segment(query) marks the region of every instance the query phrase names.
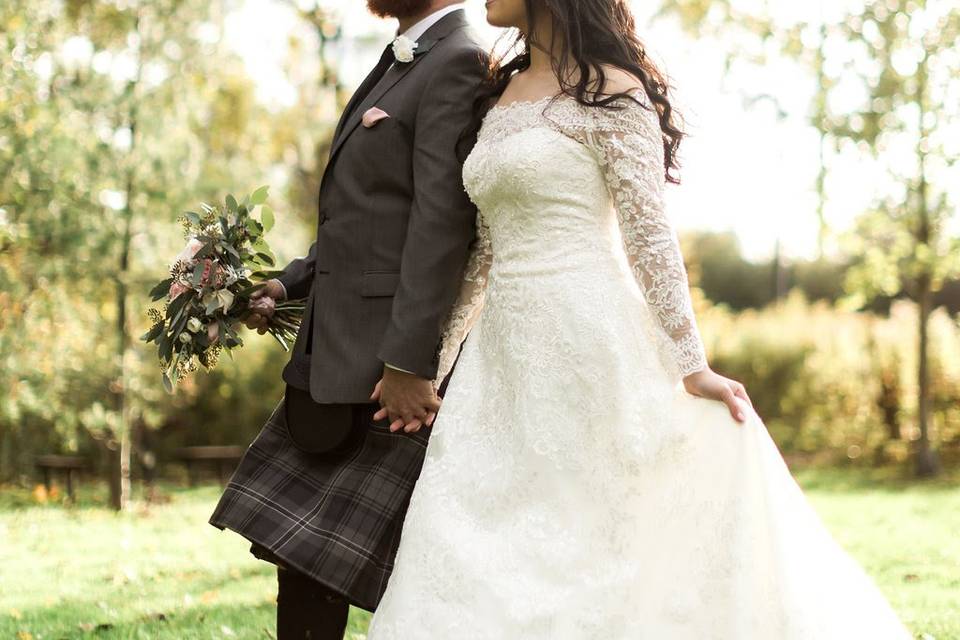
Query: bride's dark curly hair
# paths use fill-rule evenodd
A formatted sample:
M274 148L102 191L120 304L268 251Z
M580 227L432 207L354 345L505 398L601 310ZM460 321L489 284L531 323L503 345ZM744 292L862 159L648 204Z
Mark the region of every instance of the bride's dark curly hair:
M528 68L530 64L530 46L536 46L551 53L554 72L564 93L586 106L615 109L613 102L624 97L634 99L623 93L606 94L607 77L604 66L620 69L638 78L658 114L662 134L667 181L679 183L675 172L679 167L677 152L684 134L678 125L678 117L668 97L668 84L664 75L647 56L644 46L636 34L634 17L625 0L525 0L528 26L536 24L539 10L543 9L551 13L553 41L545 43L531 42L527 34L518 33L508 51L500 56L491 56L489 71L474 104L474 120L469 130L476 132L486 112L503 92L514 73Z

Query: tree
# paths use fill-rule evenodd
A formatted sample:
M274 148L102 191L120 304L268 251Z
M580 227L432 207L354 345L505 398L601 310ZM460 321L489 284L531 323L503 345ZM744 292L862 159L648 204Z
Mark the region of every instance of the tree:
M36 447L53 445L52 437L40 442L36 435L56 432L64 448L76 448L80 432L94 436L109 459L111 503L121 509L129 496L132 428L160 423L173 406L186 400L163 397L153 351L131 341L145 325L146 293L183 240L174 218L188 207L261 182L283 152L268 134L274 130L271 113L249 101L253 86L237 57L222 46L222 3L203 0L156 0L118 4L91 0L51 3L14 0L0 4L0 279L4 312L0 320L0 380L9 391L9 402L0 403L0 469L28 468L25 457Z
M826 145L874 163L889 177L889 185L874 185L878 194L875 207L860 219L851 248L859 264L850 274L846 284L860 304L878 296L904 293L918 302L918 380L916 469L919 476L935 475L939 466L931 444L929 396L929 321L934 295L948 278L960 275L960 245L949 229L957 219L958 193L950 187L960 182L957 172L960 76L960 8L950 3L921 0L865 0L858 6L820 2L815 13L805 19L779 19L768 4L745 5L724 0L668 0L662 13L678 16L686 29L708 33L724 43L729 59L753 63L769 61L770 53L799 62L815 82L808 107L810 124L821 134L821 159ZM818 188L823 202L827 169L822 159Z
M848 279L851 290L862 299L904 292L918 305L917 439L916 470L921 477L936 475L940 464L931 443L930 406L930 354L929 323L934 297L948 278L960 276L960 240L950 226L958 222L959 195L953 188L960 180L957 164L960 111L956 97L960 89L960 9L936 2L901 0L894 3L870 0L861 13L846 15L843 26L850 44L856 47L862 64L847 71L867 88L861 106L851 113L834 117L828 130L836 137L867 145L876 158L884 164L896 189L881 190L875 209L861 218L853 244L861 260Z

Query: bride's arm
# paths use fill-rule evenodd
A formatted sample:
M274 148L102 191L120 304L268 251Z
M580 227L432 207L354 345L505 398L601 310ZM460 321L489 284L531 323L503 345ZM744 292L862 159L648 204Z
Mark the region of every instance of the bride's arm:
M458 299L452 308L444 326L440 350L438 371L434 386L439 386L450 371L459 353L460 347L475 323L483 306L488 273L492 262L492 248L488 229L478 212L476 223L477 233L467 263Z
M583 134L584 141L597 155L616 210L627 257L637 282L662 329L669 336L674 361L682 377L708 368L705 352L693 312L687 275L676 234L666 214L663 199L665 172L661 132L657 114L640 88L629 92L643 104L638 104L627 98L620 99L621 109L590 108L592 119Z
M659 117L642 88L634 88L628 92L640 102L621 98L622 109L616 110L590 108L590 121L582 131L582 140L596 153L615 207L627 257L635 278L659 324L669 340L673 362L689 393L724 402L738 421L746 419L738 398L751 404L743 384L719 375L710 370L693 311L688 280L676 233L666 214L663 196L666 175Z

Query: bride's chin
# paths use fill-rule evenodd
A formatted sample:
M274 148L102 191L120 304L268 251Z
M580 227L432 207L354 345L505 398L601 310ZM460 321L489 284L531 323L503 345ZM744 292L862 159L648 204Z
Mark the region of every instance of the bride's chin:
M504 9L502 0L487 0L485 5L486 9L486 21L492 26L502 28L509 28L517 26L504 15Z

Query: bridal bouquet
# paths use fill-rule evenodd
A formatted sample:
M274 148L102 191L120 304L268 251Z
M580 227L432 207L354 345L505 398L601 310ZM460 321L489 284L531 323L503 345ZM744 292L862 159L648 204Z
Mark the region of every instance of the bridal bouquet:
M268 332L286 349L296 335L304 307L303 300L277 302L267 296L251 298L251 294L281 272L264 270L274 265L275 258L263 236L274 224L274 213L266 204L268 187L261 187L239 202L231 195L227 195L223 206L202 203L199 212L186 212L181 217L188 241L186 247L174 259L167 278L158 283L150 292L153 301L164 301L162 309L151 308L146 312L154 324L140 339L157 345L164 387L170 394L180 379L197 368L198 363L208 370L215 366L223 348L229 353L243 343L237 332L241 320L251 311L274 309ZM259 219L252 215L259 206Z

